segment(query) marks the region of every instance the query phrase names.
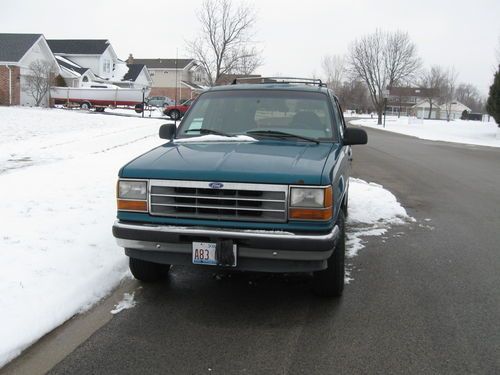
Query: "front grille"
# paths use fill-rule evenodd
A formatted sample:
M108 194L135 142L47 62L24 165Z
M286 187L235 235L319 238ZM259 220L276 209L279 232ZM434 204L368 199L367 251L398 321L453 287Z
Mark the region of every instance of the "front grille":
M154 215L171 217L205 219L273 222L285 222L287 218L287 185L252 184L236 183L224 183L223 187L219 189L209 188L209 182L197 181L150 180L150 213Z

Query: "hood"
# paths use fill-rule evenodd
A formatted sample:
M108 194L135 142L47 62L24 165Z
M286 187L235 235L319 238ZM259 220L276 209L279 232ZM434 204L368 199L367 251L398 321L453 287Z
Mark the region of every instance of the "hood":
M318 144L301 142L270 141L265 140L256 142L210 142L168 143L152 150L130 162L120 170L120 177L128 178L166 179L264 183L285 184L302 184L319 185L326 160L333 149L340 146L326 142Z

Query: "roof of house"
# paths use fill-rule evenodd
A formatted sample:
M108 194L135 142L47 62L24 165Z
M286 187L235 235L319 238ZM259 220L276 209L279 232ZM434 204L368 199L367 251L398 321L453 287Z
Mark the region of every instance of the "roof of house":
M69 54L82 55L86 54L91 55L97 55L101 54L108 48L110 44L108 40L104 39L60 39L56 40L52 39L46 41L54 54Z
M76 63L65 57L59 56L56 55L55 57L57 61L60 66L65 68L80 75L84 74L89 69L87 68L82 67Z
M193 59L166 59L162 58L152 59L138 59L134 58L133 61L136 64L142 64L146 65L150 69L173 69L177 68L179 69L183 69L195 60Z
M5 62L18 62L42 35L43 34L18 34L0 33L0 61Z
M124 75L123 80L124 81L135 81L138 77L142 70L144 69L145 65L143 64L137 64L133 63L135 64L127 64L128 69L129 68L128 72Z
M390 96L400 97L411 96L420 97L435 96L439 93L439 89L430 88L408 87L392 87L389 91Z
M193 82L189 81L181 80L181 83L185 85L191 89L196 91L196 90L200 91L205 89L205 87L199 85Z

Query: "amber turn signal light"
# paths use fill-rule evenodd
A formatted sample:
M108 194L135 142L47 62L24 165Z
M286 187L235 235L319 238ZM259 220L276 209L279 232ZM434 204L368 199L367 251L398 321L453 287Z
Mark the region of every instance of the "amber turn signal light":
M330 186L324 190L324 206L328 208L333 206L333 198L332 187Z
M147 212L148 208L147 203L146 201L140 201L126 200L118 199L117 202L117 206L118 210L129 211L136 211Z
M325 209L316 209L294 208L290 208L290 219L315 220L330 220L332 217L332 209L333 208L329 207Z

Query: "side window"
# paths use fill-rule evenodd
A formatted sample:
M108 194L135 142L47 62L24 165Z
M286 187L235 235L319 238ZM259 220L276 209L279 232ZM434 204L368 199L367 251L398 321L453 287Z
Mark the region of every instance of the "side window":
M334 113L335 123L337 124L341 138L343 138L344 134L344 125L342 116L340 112L339 106L336 99L333 96L332 100L332 104Z

